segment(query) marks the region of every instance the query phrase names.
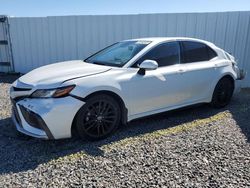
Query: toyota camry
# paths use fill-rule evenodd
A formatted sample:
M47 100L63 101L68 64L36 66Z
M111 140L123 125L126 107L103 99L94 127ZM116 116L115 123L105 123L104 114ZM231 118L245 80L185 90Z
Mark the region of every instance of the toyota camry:
M209 103L216 108L224 107L229 103L233 93L237 91L238 82L244 78L244 72L238 68L234 57L222 49L207 41L190 38L144 38L121 41L107 47L84 60L74 60L47 65L36 69L24 75L13 83L10 92L13 109L12 118L17 130L27 135L45 139L58 139L71 137L73 131L85 139L92 140L102 139L112 134L119 127L134 119L199 103Z

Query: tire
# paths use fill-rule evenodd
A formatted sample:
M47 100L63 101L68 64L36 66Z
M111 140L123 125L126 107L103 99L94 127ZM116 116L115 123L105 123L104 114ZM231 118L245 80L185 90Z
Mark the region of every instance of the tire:
M79 111L76 118L76 126L77 132L81 138L88 140L98 140L103 139L111 135L111 134L115 132L119 125L121 120L121 109L118 102L112 97L108 95L104 94L99 94L93 96L89 98Z
M214 91L211 103L210 103L212 107L217 108L222 108L229 104L233 94L234 88L234 83L230 78L226 77L225 77L221 79L217 84Z

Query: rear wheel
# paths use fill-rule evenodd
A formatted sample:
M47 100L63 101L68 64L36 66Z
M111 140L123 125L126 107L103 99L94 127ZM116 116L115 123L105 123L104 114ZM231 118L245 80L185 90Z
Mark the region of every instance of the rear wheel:
M233 94L234 87L234 83L233 82L230 78L226 77L225 77L221 79L217 84L214 91L213 96L211 103L212 106L216 108L220 108L224 107L229 104L230 101Z
M76 119L76 123L77 131L80 136L85 139L92 140L99 140L105 138L110 135L116 130L119 125L121 117L121 112L120 107L118 102L110 96L108 95L103 94L99 94L92 97L87 100L85 105L81 108L77 115Z

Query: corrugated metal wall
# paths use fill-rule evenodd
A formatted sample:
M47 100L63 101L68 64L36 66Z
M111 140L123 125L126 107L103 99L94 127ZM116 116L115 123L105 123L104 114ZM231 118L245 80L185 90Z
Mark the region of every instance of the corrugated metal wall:
M240 66L246 68L250 73L250 12L226 12L224 13L188 13L166 14L121 15L103 16L66 16L54 17L32 18L10 18L10 32L12 41L14 62L15 66L15 71L24 73L37 67L59 61L75 59L83 59L92 53L114 42L125 39L142 37L163 36L180 36L193 37L207 40L213 42L220 47L232 53L238 59ZM250 76L248 75L244 82L244 86L250 86Z

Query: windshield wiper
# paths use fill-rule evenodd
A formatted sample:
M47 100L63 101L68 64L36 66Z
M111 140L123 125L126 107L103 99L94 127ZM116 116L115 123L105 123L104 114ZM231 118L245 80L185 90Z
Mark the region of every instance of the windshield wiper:
M97 61L93 61L91 62L86 62L89 63L99 65L109 66L114 67L119 67L119 65L113 64L106 62Z
M93 62L93 64L102 65L107 65L105 63L101 62Z

